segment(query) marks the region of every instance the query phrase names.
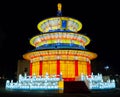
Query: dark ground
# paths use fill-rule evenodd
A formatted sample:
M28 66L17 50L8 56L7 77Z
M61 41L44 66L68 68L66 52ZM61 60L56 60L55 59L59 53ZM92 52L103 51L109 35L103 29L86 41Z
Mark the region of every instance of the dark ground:
M120 90L116 90L118 89L114 90L104 91L95 91L91 93L87 94L83 93L46 93L32 92L27 92L23 91L25 92L20 92L16 91L16 92L11 91L7 92L9 91L5 92L7 91L2 92L4 91L0 91L0 97L18 97L16 96L23 97L120 97Z
M93 91L90 92L92 93L61 93L51 92L53 93L46 92L34 91L30 92L32 91L8 91L7 89L7 91L3 88L1 86L0 91L0 97L120 97L120 88L118 88L110 90L106 90L102 91L104 90L98 91L99 90Z

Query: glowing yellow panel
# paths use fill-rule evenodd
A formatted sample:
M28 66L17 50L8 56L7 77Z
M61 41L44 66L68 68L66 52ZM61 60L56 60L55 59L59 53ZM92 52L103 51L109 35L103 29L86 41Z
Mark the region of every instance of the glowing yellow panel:
M75 67L74 62L70 61L69 60L67 64L68 66L68 72L67 70L68 74L68 78L74 78L75 76Z
M78 61L78 75L80 76L82 74L86 75L87 73L87 67L86 62L84 62Z
M50 74L50 66L47 61L43 61L42 70L42 74L45 75L46 73Z
M83 65L83 71L86 76L87 73L87 67L86 63L84 64Z
M66 63L64 62L66 61L60 61L60 72L62 72L63 78L67 78L67 74L68 75L67 73L68 69L67 71L68 67Z
M58 85L59 89L63 89L64 87L64 81L59 81Z
M50 66L50 75L52 75L56 74L57 68L56 69L57 65L56 67L56 61L49 61L48 63Z
M39 66L40 68L39 64L39 60L38 62L34 62L32 66L32 72L33 76L34 74L38 76L39 74Z
M60 72L62 72L63 78L74 78L75 76L75 68L74 61L60 61Z

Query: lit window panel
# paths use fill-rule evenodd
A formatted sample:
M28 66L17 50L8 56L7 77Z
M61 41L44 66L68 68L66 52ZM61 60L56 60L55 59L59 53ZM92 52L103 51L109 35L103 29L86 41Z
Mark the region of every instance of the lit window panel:
M68 76L66 75L68 75L67 71L68 67L66 63L65 65L65 61L60 61L60 72L62 72L63 78L67 78Z
M87 74L87 66L85 62L83 65L83 72L86 76Z
M49 61L50 69L50 75L52 75L56 74L57 69L56 66L57 68L56 64L57 66L56 61Z
M39 60L38 62L34 62L32 66L32 74L34 74L38 76L39 74Z
M68 71L68 78L74 78L75 76L75 65L73 61L67 61L68 69L67 73Z
M50 69L50 66L47 61L43 61L42 69L42 73L44 76L47 72L49 75L50 71L49 73Z

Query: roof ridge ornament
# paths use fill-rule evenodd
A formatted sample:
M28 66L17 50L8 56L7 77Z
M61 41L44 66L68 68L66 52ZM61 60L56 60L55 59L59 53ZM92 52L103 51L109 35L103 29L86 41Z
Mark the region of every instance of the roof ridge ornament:
M57 16L62 16L62 4L60 3L58 3L57 6L58 7Z

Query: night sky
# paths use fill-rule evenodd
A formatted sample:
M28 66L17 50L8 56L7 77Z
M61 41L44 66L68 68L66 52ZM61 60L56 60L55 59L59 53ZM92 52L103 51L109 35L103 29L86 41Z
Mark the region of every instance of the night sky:
M58 0L43 0L45 1L39 0L39 2L17 2L1 2L0 5L1 6L0 11L0 64L0 75L13 75L17 70L17 63L18 59L23 59L22 56L25 53L35 48L29 44L30 37L31 38L36 35L39 34L39 30L37 28L37 24L44 19L51 17L57 16L57 3L60 2L62 3L62 15L77 19L78 20L82 22L83 26L82 30L79 33L83 34L88 36L91 40L90 44L86 47L88 50L94 52L98 54L98 58L93 61L94 65L97 68L101 67L98 70L101 72L105 68L103 67L108 65L113 72L116 73L120 74L119 70L120 66L120 56L120 46L119 48L120 43L119 36L120 30L119 25L120 27L120 17L119 12L120 12L118 2L105 2L100 0L101 2L94 0L83 1L84 0L62 0L64 1Z

